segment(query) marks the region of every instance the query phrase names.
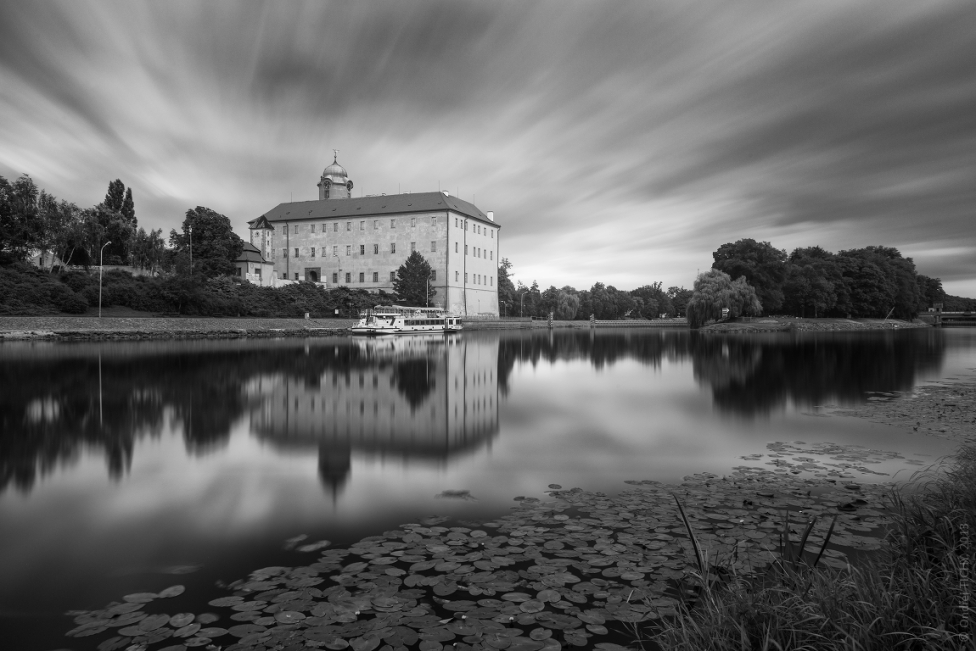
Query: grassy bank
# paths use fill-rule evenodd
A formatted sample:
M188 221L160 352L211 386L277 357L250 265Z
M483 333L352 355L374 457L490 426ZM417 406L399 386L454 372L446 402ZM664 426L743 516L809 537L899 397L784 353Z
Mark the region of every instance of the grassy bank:
M722 333L739 334L769 332L812 331L859 331L889 329L919 328L930 327L929 325L916 320L911 322L895 319L858 319L822 318L765 317L738 318L732 321L711 324L698 329L702 333Z
M976 531L976 446L967 442L939 473L920 476L910 497L892 493L893 520L880 552L846 569L833 569L818 565L811 549L801 562L790 559L789 547L781 547L781 557L770 571L759 577L742 578L732 575L716 583L707 583L695 601L682 603L678 617L663 620L657 633L644 635L643 647L673 650L789 650L974 649L969 573L976 559L971 542L972 531ZM795 531L793 549L799 537Z

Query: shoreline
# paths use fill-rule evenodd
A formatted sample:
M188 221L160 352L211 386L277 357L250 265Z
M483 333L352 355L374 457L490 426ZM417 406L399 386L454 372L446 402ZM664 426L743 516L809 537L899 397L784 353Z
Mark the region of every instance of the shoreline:
M715 323L704 326L697 331L706 334L748 334L772 332L848 332L929 328L933 326L916 319L912 322L896 319L862 319L767 317L749 317L748 320L739 319L723 323Z
M350 336L349 329L357 319L246 318L125 316L63 316L0 316L0 341L117 341L219 339L288 337ZM885 330L889 331L933 327L920 321L880 320L758 318L747 321L739 321L707 325L696 331L703 334L755 334L775 332L859 332ZM587 320L553 321L552 329L665 328L688 328L685 319L646 321L597 321L594 326ZM548 321L471 320L464 324L467 331L548 329Z

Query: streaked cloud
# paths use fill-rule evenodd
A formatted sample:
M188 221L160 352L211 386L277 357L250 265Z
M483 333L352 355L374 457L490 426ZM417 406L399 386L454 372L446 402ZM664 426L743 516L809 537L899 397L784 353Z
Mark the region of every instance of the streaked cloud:
M976 170L976 8L969 1L908 3L874 2L446 2L72 2L0 4L0 175L27 173L55 195L89 206L102 199L109 179L120 178L134 189L140 223L169 230L190 206L205 205L227 214L238 226L282 201L314 198L318 176L336 147L358 190L368 193L446 189L493 211L503 227L502 253L513 261L518 279L585 287L598 280L626 289L655 280L689 286L719 244L743 237L769 240L781 248L818 244L832 250L877 244L895 246L914 258L921 272L942 277L952 293L976 296L976 231L972 228Z

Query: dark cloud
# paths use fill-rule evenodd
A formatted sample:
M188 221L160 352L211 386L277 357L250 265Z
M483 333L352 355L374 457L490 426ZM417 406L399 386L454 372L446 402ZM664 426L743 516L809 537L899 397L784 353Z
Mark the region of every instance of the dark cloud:
M976 294L976 270L965 261L976 253L972 219L976 172L976 11L970 1L917 3L619 2L272 2L79 2L0 3L0 69L6 91L0 99L0 168L30 171L49 191L80 202L99 200L109 179L121 177L136 188L140 220L150 226L174 227L187 207L209 204L242 223L282 200L314 197L316 178L337 147L358 188L372 193L445 188L495 211L503 228L504 255L545 284L588 284L601 279L627 288L655 280L688 285L719 244L744 236L771 241L782 248L818 244L834 250L883 243L915 256L922 271L952 279L957 293Z

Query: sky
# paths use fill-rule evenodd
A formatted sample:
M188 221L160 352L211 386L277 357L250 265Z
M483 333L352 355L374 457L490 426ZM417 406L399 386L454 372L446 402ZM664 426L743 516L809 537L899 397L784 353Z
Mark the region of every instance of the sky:
M11 180L25 173L50 193L86 208L100 202L113 178L132 188L140 226L170 231L191 207L206 206L226 215L245 239L248 222L282 202L317 199L317 181L336 150L359 195L446 190L494 214L501 227L500 251L518 281L584 289L599 281L626 290L654 282L690 287L721 244L751 237L782 249L818 245L832 251L875 245L893 246L914 259L919 273L941 278L949 294L976 297L976 4L972 0L648 1L533 1L183 2L0 0L0 175Z

